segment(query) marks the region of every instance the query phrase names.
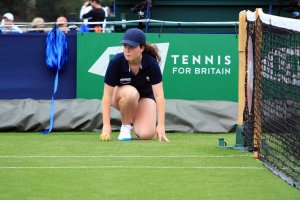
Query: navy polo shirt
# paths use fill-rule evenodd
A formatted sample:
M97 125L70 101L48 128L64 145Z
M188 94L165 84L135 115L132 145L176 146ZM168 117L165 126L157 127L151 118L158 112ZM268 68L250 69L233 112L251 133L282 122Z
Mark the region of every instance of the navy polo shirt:
M161 71L156 59L152 56L148 54L144 53L142 57L142 62L138 74L136 75L133 74L130 69L127 61L125 58L124 53L119 53L113 57L108 66L105 76L104 82L112 87L126 85L131 85L135 87L138 91L141 97L153 97L152 85L159 84L162 80L162 76Z

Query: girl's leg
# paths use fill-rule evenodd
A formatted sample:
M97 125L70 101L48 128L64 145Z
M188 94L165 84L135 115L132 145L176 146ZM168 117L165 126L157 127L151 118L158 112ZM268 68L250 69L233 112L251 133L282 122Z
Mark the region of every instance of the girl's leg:
M132 121L138 107L139 95L138 91L132 86L128 85L123 85L125 86L119 86L115 87L114 92L112 99L112 106L120 111L122 124L125 125L130 125Z
M133 120L134 129L134 133L141 139L146 140L152 139L156 133L156 104L154 100L150 98L141 98L138 103L138 106L135 114Z

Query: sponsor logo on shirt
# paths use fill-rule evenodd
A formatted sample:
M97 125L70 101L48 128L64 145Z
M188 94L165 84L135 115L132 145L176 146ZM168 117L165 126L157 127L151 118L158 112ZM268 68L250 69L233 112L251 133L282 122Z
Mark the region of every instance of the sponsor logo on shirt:
M120 81L121 84L129 84L131 82L131 78L121 78Z

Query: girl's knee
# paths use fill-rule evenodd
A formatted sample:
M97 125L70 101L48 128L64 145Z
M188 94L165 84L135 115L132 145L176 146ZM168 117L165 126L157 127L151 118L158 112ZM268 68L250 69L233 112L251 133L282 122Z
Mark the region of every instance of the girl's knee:
M138 137L142 140L151 140L153 137L153 135L142 135Z
M155 130L147 130L143 129L143 130L136 128L134 128L134 133L142 140L150 140L154 137L155 133Z
M129 101L138 101L139 97L139 93L138 92L134 87L130 86L123 86L120 90L119 92L120 100Z

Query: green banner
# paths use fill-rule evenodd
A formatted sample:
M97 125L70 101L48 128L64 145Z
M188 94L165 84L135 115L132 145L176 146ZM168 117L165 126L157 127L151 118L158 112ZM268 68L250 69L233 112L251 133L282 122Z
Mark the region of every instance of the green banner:
M147 33L147 41L158 46L162 59L160 66L163 73L163 80L166 99L201 100L220 100L237 102L238 94L238 55L237 46L238 40L235 34L169 34ZM120 42L124 33L106 33L102 34L92 33L78 33L77 45L77 98L96 99L101 99L103 94L103 84L105 72L110 58L119 52L123 52Z

